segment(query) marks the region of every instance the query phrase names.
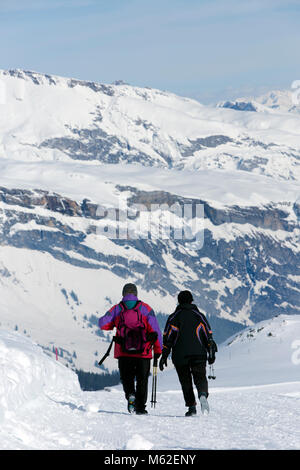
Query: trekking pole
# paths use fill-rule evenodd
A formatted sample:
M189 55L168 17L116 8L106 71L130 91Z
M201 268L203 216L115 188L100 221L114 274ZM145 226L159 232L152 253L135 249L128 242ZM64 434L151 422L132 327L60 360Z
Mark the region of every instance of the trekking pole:
M216 378L213 365L211 364L210 363L209 372L208 378L211 379L215 380ZM213 343L210 343L209 345L209 349L208 351L209 355L209 359L213 359L214 356Z
M103 365L102 364L109 355L114 341L115 341L115 337L113 337L111 342L107 351L100 361L98 363L99 366Z
M211 379L215 380L216 378L213 365L210 365L209 369L209 373L208 378Z
M157 381L157 362L158 362L157 358L154 358L153 367L153 371L152 388L151 405L154 409L157 402L156 399Z

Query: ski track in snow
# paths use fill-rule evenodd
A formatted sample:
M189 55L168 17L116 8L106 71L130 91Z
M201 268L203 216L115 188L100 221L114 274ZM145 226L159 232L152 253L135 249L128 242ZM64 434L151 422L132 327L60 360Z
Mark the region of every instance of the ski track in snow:
M9 413L9 419L2 422L0 434L1 448L25 450L32 449L109 450L160 450L239 449L300 449L299 417L300 382L253 387L235 388L211 388L209 398L210 412L208 416L201 414L199 406L197 417L187 418L183 415L186 411L181 391L158 392L156 409L151 408L148 402L148 416L128 415L125 399L121 390L90 392L84 392L71 396L67 402L65 396L42 396L30 401L16 411Z

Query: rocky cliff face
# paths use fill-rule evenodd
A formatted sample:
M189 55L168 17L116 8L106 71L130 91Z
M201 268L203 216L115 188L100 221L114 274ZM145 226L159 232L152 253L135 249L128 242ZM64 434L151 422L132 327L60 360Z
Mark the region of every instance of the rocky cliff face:
M194 240L158 239L145 238L131 239L112 239L110 252L101 250L102 240L97 234L97 223L100 219L98 206L89 200L76 201L45 191L35 191L0 188L1 214L1 244L48 253L53 257L68 264L82 268L82 276L85 269L107 270L125 279L130 277L146 291L156 291L163 300L167 296L176 296L180 288L192 289L197 303L212 319L217 326L216 317L242 324L250 321L257 322L281 313L294 313L300 310L300 302L298 285L300 260L298 246L299 238L299 205L272 204L266 207L238 207L216 208L205 201L182 197L162 191L142 191L126 186L118 186L119 191L129 193L129 207L139 204L147 210L155 204L165 204L172 210L175 204L192 206L201 203L204 207L204 246L198 247ZM130 259L123 248L131 248L141 255L141 260ZM92 248L87 241L91 235L100 240ZM142 217L140 212L134 218ZM161 311L167 314L162 306ZM218 332L219 338L224 336Z

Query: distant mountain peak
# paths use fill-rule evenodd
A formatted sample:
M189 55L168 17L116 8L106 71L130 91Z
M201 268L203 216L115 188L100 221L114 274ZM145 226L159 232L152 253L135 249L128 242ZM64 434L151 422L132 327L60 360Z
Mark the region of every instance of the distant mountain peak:
M270 112L268 113L277 112L283 112L300 113L300 102L298 106L294 103L293 96L293 91L289 90L272 90L264 94L257 96L243 97L232 100L222 101L217 104L217 107L226 108L241 111Z

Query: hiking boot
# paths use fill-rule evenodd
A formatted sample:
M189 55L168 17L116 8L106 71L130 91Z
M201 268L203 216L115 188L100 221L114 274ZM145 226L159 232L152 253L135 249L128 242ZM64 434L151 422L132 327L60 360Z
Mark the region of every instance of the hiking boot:
M197 414L196 407L194 404L193 406L189 406L188 410L185 414L185 416L190 417L188 416L193 416Z
M130 413L134 413L135 411L135 397L134 395L130 395L128 398L128 412Z
M140 409L136 410L136 414L139 415L146 415L148 414L147 410L143 409L138 410Z
M201 410L202 414L208 414L209 412L209 406L207 401L206 394L205 395L204 393L199 395L199 399L201 407Z

